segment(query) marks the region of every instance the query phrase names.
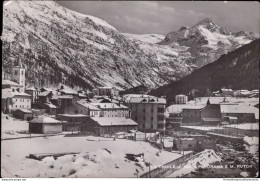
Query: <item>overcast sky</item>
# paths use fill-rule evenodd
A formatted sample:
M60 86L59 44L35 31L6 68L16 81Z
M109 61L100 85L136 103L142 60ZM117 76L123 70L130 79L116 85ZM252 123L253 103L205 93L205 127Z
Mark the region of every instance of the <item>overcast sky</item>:
M225 3L224 1L214 2L196 2L192 1L188 2L158 1L102 1L56 1L61 5L75 11L86 14L98 17L106 21L120 31L123 32L141 34L154 33L166 35L169 32L178 30L182 26L191 26L195 24L206 17L210 18L218 24L233 32L244 31L254 32L259 34L260 20L260 5L257 1L245 2L246 1L229 2Z

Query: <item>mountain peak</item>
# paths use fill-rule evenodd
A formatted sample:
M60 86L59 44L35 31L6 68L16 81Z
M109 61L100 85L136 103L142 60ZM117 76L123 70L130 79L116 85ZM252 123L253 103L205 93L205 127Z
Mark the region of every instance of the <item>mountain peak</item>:
M199 24L198 22L195 26L202 25L211 26L218 27L218 26L213 20L209 18L206 18L204 19L200 21L199 20Z

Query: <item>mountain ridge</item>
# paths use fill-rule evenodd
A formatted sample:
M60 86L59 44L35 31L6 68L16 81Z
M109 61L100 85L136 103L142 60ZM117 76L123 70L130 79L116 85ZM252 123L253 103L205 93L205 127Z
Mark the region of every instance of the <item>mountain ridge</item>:
M130 39L103 20L89 15L85 15L65 8L52 1L14 1L4 7L3 42L3 66L13 64L20 59L26 67L26 82L27 86L49 86L61 83L74 87L79 87L91 89L97 86L114 86L120 88L127 89L135 87L140 85L144 85L150 89L162 86L177 80L189 74L197 68L196 61L197 57L193 55L190 47L174 42L171 46L149 43L134 39ZM246 34L241 32L239 36ZM222 51L217 55L223 55ZM215 57L209 60L214 61Z
M216 91L224 87L228 88L237 89L246 89L250 90L259 88L259 60L260 54L259 50L260 46L260 39L257 39L227 54L223 55L216 61L206 65L203 67L194 71L194 72L187 76L177 81L153 90L149 92L151 95L160 96L166 96L168 105L175 100L175 95L180 94L185 94L192 98L192 92L197 91L197 96L204 96L210 92Z

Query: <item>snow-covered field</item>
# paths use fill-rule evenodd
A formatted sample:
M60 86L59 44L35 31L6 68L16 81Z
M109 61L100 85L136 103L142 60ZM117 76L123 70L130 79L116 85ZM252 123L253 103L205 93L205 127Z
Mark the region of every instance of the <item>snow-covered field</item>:
M230 127L235 128L247 130L259 130L259 123L244 123L242 124L238 124L226 125L226 127Z
M5 114L1 114L1 125L2 129L1 136L2 139L7 138L11 138L15 137L24 136L26 132L27 134L28 132L29 125L27 121L22 120L13 118Z
M160 151L146 142L120 139L114 141L110 138L96 137L91 136L85 137L65 137L61 135L60 136L25 139L8 140L2 141L1 156L2 163L1 168L3 178L4 177L85 177L136 177L135 173L138 171L138 175L148 171L148 168L145 164L145 162L150 162L152 167L156 167L182 156L181 154L164 151ZM44 153L60 153L62 152L80 152L80 154L62 156L55 160L51 157L45 157L42 161L26 158L29 154ZM129 160L125 157L127 153L134 154L144 153L144 161L135 162Z

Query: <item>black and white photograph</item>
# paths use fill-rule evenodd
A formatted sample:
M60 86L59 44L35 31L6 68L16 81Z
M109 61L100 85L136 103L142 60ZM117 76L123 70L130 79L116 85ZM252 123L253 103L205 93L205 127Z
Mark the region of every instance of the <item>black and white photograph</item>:
M256 1L109 1L9 0L3 2L3 17L1 38L2 44L1 134L1 178L33 179L42 178L201 178L259 178L259 71L260 49L260 4Z

